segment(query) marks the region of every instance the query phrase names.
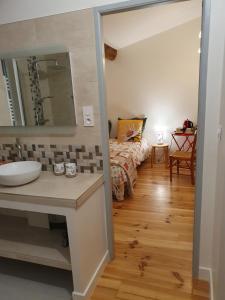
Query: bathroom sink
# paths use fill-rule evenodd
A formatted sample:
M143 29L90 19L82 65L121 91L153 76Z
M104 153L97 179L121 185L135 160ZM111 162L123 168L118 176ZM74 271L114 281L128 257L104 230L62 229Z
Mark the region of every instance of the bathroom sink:
M30 182L33 181L38 178L41 172L41 163L34 161L21 161L17 162L14 162L3 165L0 166L0 185L13 186L17 186L25 184Z

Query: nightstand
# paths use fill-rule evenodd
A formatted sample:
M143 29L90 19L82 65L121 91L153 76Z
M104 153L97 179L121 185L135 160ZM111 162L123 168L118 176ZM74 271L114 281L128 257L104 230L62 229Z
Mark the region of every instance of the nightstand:
M162 149L163 151L165 165L166 169L168 167L169 151L169 145L167 144L154 144L152 145L151 156L151 166L152 168L154 163L155 165L156 161L156 150L158 149Z

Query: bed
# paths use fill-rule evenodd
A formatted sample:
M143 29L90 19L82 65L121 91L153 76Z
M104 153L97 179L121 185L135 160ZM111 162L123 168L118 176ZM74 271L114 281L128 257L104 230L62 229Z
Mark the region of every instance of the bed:
M111 174L112 178L112 185L113 195L114 199L120 201L124 200L125 195L133 196L133 188L136 181L137 175L137 167L149 156L150 150L149 152L150 147L146 139L142 138L140 142L124 142L120 143L115 139L110 139L109 143L110 149Z

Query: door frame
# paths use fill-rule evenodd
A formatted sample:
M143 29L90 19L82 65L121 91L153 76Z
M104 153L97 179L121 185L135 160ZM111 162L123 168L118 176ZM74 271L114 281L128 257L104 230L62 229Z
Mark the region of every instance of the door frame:
M112 193L110 167L110 161L108 139L108 122L106 102L106 97L103 55L104 55L104 44L102 36L102 16L120 12L141 9L155 5L188 1L190 0L130 0L98 7L93 9L95 26L96 52L99 89L100 114L101 122L101 132L103 159L103 168L105 183L106 215L108 245L110 257L112 260L114 256L114 235L112 215ZM203 171L204 144L205 126L206 99L207 81L208 57L209 40L210 8L211 0L202 0L202 29L201 50L200 61L199 84L198 111L198 133L197 150L196 184L194 227L193 240L193 265L192 270L193 278L198 278L199 272L200 239L201 219Z

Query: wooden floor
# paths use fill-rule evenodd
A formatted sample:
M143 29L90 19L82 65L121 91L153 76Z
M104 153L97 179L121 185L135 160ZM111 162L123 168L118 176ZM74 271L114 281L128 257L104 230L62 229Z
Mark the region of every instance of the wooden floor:
M115 243L116 253L115 258L106 268L103 275L100 279L91 300L184 300L189 299L200 300L204 300L208 299L208 285L203 282L197 282L193 290L191 273L192 265L192 244L194 196L194 187L191 185L189 176L174 176L174 181L170 185L169 176L169 170L159 165L154 165L153 169L150 168L150 162L146 161L139 169L139 174L135 189L135 194L133 198L119 203L114 203L114 215Z

